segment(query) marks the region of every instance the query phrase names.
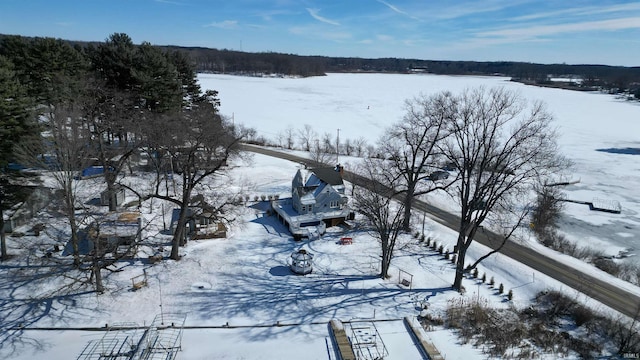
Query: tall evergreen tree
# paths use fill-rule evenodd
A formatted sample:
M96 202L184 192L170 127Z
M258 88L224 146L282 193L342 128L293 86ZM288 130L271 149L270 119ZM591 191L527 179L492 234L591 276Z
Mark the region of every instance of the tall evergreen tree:
M15 145L23 138L35 132L32 110L33 106L24 89L17 80L12 63L0 55L0 258L4 261L8 256L4 228L4 212L23 200L26 195L24 188L20 183L21 172L11 170L8 165L13 159Z
M0 45L0 53L13 62L16 77L25 88L28 95L35 99L40 105L49 105L59 102L63 98L74 98L77 94L70 92L75 88L68 86L71 84L70 79L77 79L88 69L85 55L63 40L50 38L25 38L17 36L10 36L3 39Z
M188 62L176 59L176 64L180 64L179 70L172 60L174 58L167 55L158 48L146 42L138 46L134 45L130 37L123 33L114 33L96 48L92 48L88 51L93 70L106 82L106 86L122 91L131 93L139 99L135 106L154 111L176 110L180 108L185 94L183 90L183 81L187 90L199 92L198 87L194 88L195 78L195 72L189 72Z
M182 87L183 92L183 96L186 101L195 101L196 97L201 93L201 88L197 81L197 77L194 64L185 53L178 51L173 51L168 53L168 58L175 67L177 71L177 75Z
M104 175L109 195L109 209L115 210L115 195L116 183L121 170L139 145L136 141L143 137L136 135L142 122L154 121L153 113L169 111L177 111L182 107L187 91L195 91L194 96L199 95L199 89L195 83L195 72L190 72L186 61L181 64L180 72L167 55L158 48L146 42L139 46L134 45L129 36L120 32L111 35L104 43L88 51L96 79L87 81L86 95L83 99L86 117L91 124L92 133L92 145L97 150L98 158L105 171ZM187 76L192 76L190 85ZM182 81L186 84L183 88Z
M104 43L100 44L95 48L91 47L88 52L91 60L92 69L98 73L102 79L106 81L108 85L124 90L131 90L134 86L134 81L132 72L136 48L131 39L127 34L121 33L114 33L107 38Z
M175 110L181 108L184 95L181 82L176 67L160 49L145 42L137 48L136 54L132 70L133 79L135 80L135 89L140 97L142 106L151 111L160 112L171 110Z

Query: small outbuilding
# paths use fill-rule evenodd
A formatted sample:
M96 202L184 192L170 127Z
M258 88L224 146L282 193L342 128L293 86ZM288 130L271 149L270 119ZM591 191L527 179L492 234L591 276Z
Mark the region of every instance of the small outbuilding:
M291 258L291 262L290 269L295 273L300 275L304 275L308 274L312 272L313 260L313 254L308 252L303 249L301 249L296 252L292 253Z
M124 187L116 185L113 195L112 195L114 199L116 207L117 206L121 206L124 204L125 200L125 191ZM103 206L108 206L109 204L109 192L107 188L106 190L102 191L100 195L100 204Z

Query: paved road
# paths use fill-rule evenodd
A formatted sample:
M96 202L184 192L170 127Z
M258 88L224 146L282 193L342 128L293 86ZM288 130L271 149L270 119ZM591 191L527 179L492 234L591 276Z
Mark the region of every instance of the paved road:
M640 308L640 297L622 288L583 272L568 265L539 253L528 247L510 241L505 244L500 253L555 279L620 312L633 318L637 316ZM456 231L459 225L459 217L434 206L415 199L413 208L430 214L430 218ZM311 160L286 153L249 145L243 145L244 150L288 160L304 164L310 167L321 166L327 166ZM487 230L477 232L475 241L492 249L500 243L500 236ZM345 170L344 178L348 181L360 186L366 186L367 179Z

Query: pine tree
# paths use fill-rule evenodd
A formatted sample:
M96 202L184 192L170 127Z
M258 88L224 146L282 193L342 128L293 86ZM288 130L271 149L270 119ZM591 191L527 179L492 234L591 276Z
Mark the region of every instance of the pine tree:
M134 81L132 72L134 61L135 51L135 46L129 36L123 33L114 33L101 44L94 48L90 48L88 52L91 63L92 69L100 74L101 78L106 81L108 86L112 86L122 90L131 90L134 85Z
M185 53L178 51L174 51L167 54L169 61L173 64L177 71L177 76L181 83L183 92L183 98L187 99L187 101L195 101L196 97L201 93L201 89L198 83L194 64Z
M70 92L73 88L68 86L70 79L76 79L86 71L88 63L84 54L63 40L50 38L26 38L18 36L8 36L0 41L0 55L3 55L14 64L15 76L24 87L28 95L44 106L60 102L62 98L74 98L77 93Z
M13 160L15 145L23 138L34 132L33 119L31 108L33 107L23 88L17 80L12 63L0 55L0 256L3 261L8 257L4 228L4 211L9 209L14 205L23 200L26 194L20 180L21 172L11 170L8 165Z
M145 108L155 112L162 112L181 108L184 95L182 88L182 83L179 78L177 69L169 60L167 56L158 48L148 43L144 43L137 48L132 74L135 81L135 89L138 93Z

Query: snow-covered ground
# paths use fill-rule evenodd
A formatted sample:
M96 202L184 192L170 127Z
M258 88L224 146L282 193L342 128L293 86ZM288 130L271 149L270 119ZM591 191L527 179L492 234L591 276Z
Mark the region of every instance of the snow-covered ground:
M369 235L358 229L348 230L333 228L319 240L295 242L283 225L250 202L246 208L241 222L231 229L228 239L191 241L182 251L184 257L178 262L168 260L154 266L143 260L123 264L122 271L106 275L106 294L81 293L60 297L49 293L60 283L53 279L15 287L13 275L28 269L29 265L19 258L12 259L3 270L6 274L2 281L2 309L4 327L28 324L27 328L57 327L64 328L101 327L107 324L147 325L161 313L185 313L188 327L212 327L184 330L179 359L282 359L302 354L304 359L335 359L330 343L328 323L332 318L347 321L373 320L391 359L417 359L420 355L402 321L405 316L416 317L425 303L434 309L443 309L450 298L459 296L450 289L454 265L409 237L403 238L391 272L392 279L384 281L375 276L379 270L378 245ZM100 339L105 333L92 331L34 330L15 331L15 338L3 338L0 354L7 359L68 359L77 357L89 342ZM254 154L251 160L231 173L233 183L259 177L250 193L285 196L289 194L292 175L297 169L298 164ZM512 271L491 272L498 281L521 287L514 301L523 303L538 291L549 286L540 278L533 283L533 276L525 270L522 280ZM314 272L306 276L293 275L288 268L289 255L301 247L315 254ZM450 333L438 332L430 335L448 358L457 358L452 354L469 353L481 358L480 352L470 347L448 349ZM149 211L150 202L141 207L149 233L161 232L163 226L157 201L153 213ZM454 233L435 224L429 225L426 232L450 249L455 238ZM501 305L504 298L486 285L475 287L472 282L468 287L474 292ZM131 277L141 274L144 268L149 277L149 286L131 292ZM412 290L398 284L398 269L414 274ZM29 236L23 238L10 238L10 252L18 252L19 241L37 241ZM344 236L354 237L353 245L339 245L339 239ZM86 199L94 196L90 186L82 186Z
M604 250L613 256L627 250L632 256L625 261L640 262L636 254L640 248L640 149L640 102L631 102L609 95L522 85L503 77L486 77L386 74L330 74L324 77L301 78L259 78L204 74L200 74L199 79L203 88L220 90L221 111L238 122L255 128L266 137L274 139L288 127L298 130L309 124L321 136L328 132L335 138L339 128L341 141L363 137L373 144L384 134L385 128L401 119L405 100L423 94L427 95L446 90L456 93L468 88L501 86L519 92L527 101L544 101L555 116L560 138L560 150L575 164L570 174L561 181L580 181L563 189L568 199L591 202L595 199L619 202L622 208L620 216L591 211L585 205L567 204L561 230L569 237L582 245Z
M8 326L47 327L100 327L124 322L147 325L159 314L186 313L186 326L178 359L336 359L330 346L328 321L335 318L344 321L373 320L389 353L387 360L421 358L401 319L418 315L426 305L434 314L445 309L450 299L461 296L450 288L454 275L453 264L408 236L400 239L392 265L391 280L377 279L379 247L373 238L358 228L350 230L333 228L319 240L294 242L284 226L253 203L248 203L239 221L229 229L228 239L191 241L182 251L184 258L153 265L140 258L123 264L120 272L105 273L106 294L98 296L90 292L80 292L68 297L49 293L60 283L53 279L18 282L36 268L18 256L2 264L0 283L0 359L75 359L89 342L103 336L102 332L70 330L8 330ZM568 207L566 231L600 246L630 247L637 238L640 206L636 199L639 167L634 155L598 150L640 147L633 137L640 133L640 107L605 95L527 87L499 78L434 76L426 75L332 74L326 77L303 79L271 79L200 75L202 87L220 90L223 112L240 122L272 136L290 126L298 129L309 123L320 133L341 130L341 139L363 137L374 143L387 126L401 117L404 98L446 89L455 91L474 86L504 86L516 88L528 98L546 100L558 119L563 152L577 163L573 176L582 182L567 188L568 196L590 201L594 197L620 200L624 209L621 215L595 213L581 207ZM482 298L497 307L524 306L542 289L557 289L584 299L560 284L499 254L482 263L479 270L515 292L512 303L494 289L473 279L465 279L466 296ZM254 154L251 159L239 164L224 181L230 184L254 183L245 191L247 195L290 195L291 180L298 164ZM484 359L482 351L458 343L450 331L440 330L427 334L447 359ZM159 201L142 204L146 233L163 242L170 236L159 234L164 226ZM314 272L307 276L293 276L288 269L289 255L302 247L316 255ZM426 234L451 250L456 233L426 219ZM9 238L10 252L16 253L28 243L45 240L45 234L38 237ZM142 274L144 268L149 276L148 286L131 292L131 277ZM80 190L87 199L95 197L102 188L91 180ZM411 290L397 283L400 269L413 275ZM482 246L473 245L468 254L471 260L487 252ZM588 271L605 275L569 258L556 255ZM353 245L338 245L340 237L353 236ZM592 307L606 311L603 306L591 301ZM588 232L589 228L602 229L602 233ZM620 283L639 293L636 287ZM624 238L629 244L617 242Z

